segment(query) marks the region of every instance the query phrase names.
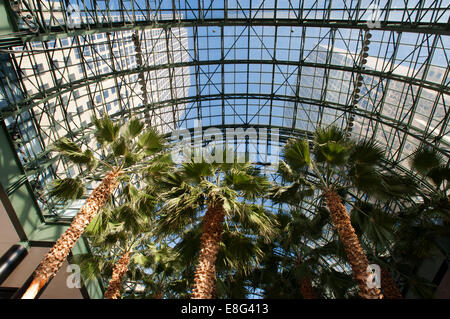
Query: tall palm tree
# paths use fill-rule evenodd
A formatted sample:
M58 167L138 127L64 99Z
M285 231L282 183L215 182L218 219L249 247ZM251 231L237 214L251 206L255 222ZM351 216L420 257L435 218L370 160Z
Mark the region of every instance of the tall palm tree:
M159 203L157 199L157 180L160 175L166 173L172 163L165 155L152 157L154 158L147 162L145 168L139 176L142 180L136 180L133 184L129 182L124 186L116 201L123 203L119 206L114 208L112 203L105 208L103 212L95 217L86 229L86 235L90 240L91 246L103 255L103 259L116 260L110 276L111 278L104 296L107 299L116 299L120 297L124 279L131 266L135 276L144 271L139 268L149 266L152 257L160 255L157 251L155 244L152 240L156 207Z
M450 212L449 191L450 169L439 152L435 149L428 146L419 146L411 155L409 163L415 175L419 181L418 197L412 202L398 212L398 220L391 254L395 262L394 272L399 275L403 282L408 284L411 289L424 298L431 298L436 287L429 281L416 275L412 271L416 265L433 256L435 250L440 250L440 241L444 238L450 238ZM392 271L392 266L388 269Z
M388 269L385 267L381 267L381 285L383 292L384 297L387 299L403 299L403 297L395 282L391 276Z
M386 299L402 299L402 296L388 269L389 265L380 256L387 256L391 255L391 249L395 240L395 227L400 221L397 215L387 213L383 210L377 207L373 203L357 201L354 205L350 213L351 217L351 221L360 240L363 247L367 251L371 253L368 259L373 259L376 263L381 266L381 287L383 295Z
M317 241L322 239L324 228L329 222L329 214L320 207L315 210L312 218L306 216L305 212L301 209L295 207L288 212L280 211L277 217L279 227L278 235L273 241L273 246L270 250L266 248L262 249L270 254L274 254L281 258L282 262L286 268L291 269L290 274L296 279L292 281L296 283L295 289L300 289L303 299L318 299L319 296L313 287L312 282L314 275L312 269L317 268L318 259L310 253L314 252L311 246L318 245ZM291 201L286 199L281 202L285 202L291 203ZM274 269L272 266L268 269Z
M261 247L265 254L260 267L254 271L252 284L261 290L265 298L300 298L307 299L330 298L341 298L348 297L351 290L354 286L353 280L344 273L334 270L336 264L343 264L346 258L344 249L340 243L336 240L336 236L331 228L329 212L324 206L315 207L310 203L301 208L294 207L295 196L283 199L282 203L289 203L293 207L288 211L281 210L277 215L279 229L278 234L270 244ZM329 262L330 258L334 261L332 267ZM318 282L318 285L313 285L313 282Z
M196 225L200 218L199 214L206 205L206 211L201 218L202 222L202 234L200 240L200 249L197 268L195 272L192 298L210 299L215 297L216 269L216 259L222 242L223 226L224 222L239 223L244 231L246 227L257 227L261 235L267 237L273 233L273 224L263 209L257 205L247 203L264 194L270 184L249 162L243 163L216 163L218 162L208 163L204 161L197 163L193 161L182 164L177 170L166 177L165 184L168 190L162 196L166 202L163 213L160 219L160 229L163 234L182 233L186 226L192 224Z
M63 138L56 142L52 150L58 152L58 155L70 162L82 166L81 174L74 178L56 179L48 195L62 201L67 201L81 198L85 190L84 185L91 180L101 180L101 182L89 196L65 232L57 241L38 266L34 273L34 278L21 299L33 299L44 285L55 275L67 257L69 253L90 222L103 207L120 182L120 179L125 180L130 179L130 175L134 174L141 169L145 168L148 159L154 157L164 149L164 140L157 132L150 128L144 129L144 124L137 119L130 119L122 129L119 122L113 123L108 116L101 119L93 118L95 127L94 134L104 153L100 158L95 158L93 150L88 149L83 151L81 147L67 138Z
M243 230L238 219L234 215L224 226L220 247L217 256L215 264L216 274L216 288L214 293L214 297L221 298L245 298L249 292L245 287L245 281L250 273L259 263L262 257L263 252L257 242L259 234L256 227L249 225L245 225ZM190 279L194 278L196 265L200 251L202 232L201 224L197 224L191 229L183 233L181 239L175 247L175 249L179 254L180 263L184 265L186 278Z
M359 289L360 297L371 299L383 298L380 290L376 288L371 288L367 285L369 263L353 227L343 199L340 193L353 190L358 191L368 196L376 196L380 198L386 198L392 196L402 196L412 190L405 186L405 178L383 170L383 151L372 142L355 142L345 137L345 132L332 126L324 129L316 129L311 152L309 139L291 139L285 146L283 152L284 161L280 161L280 171L284 180L291 185L275 188L274 196L286 196L286 194L296 194L300 198L311 196L311 192L316 196L323 197L330 213L332 222L345 248L348 261L352 269L354 277Z
M153 247L151 229L152 221L152 215L156 203L153 197L144 191L140 191L128 184L124 191L128 200L123 203L122 205L111 210L110 214L103 214L96 231L89 229L89 234L91 239L92 245L104 248L104 250L116 252L117 256L108 286L104 295L104 299L116 299L120 297L124 279L129 269L129 265L131 261L135 262L136 266L145 266L148 262L147 254Z

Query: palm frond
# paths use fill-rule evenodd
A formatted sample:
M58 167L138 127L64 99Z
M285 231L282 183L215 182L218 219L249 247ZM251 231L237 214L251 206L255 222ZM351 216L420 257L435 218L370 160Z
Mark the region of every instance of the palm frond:
M439 188L444 181L450 181L450 167L440 166L438 167L434 167L430 170L428 171L427 176L427 177L431 179L434 184Z
M142 211L136 207L132 203L128 203L120 206L117 210L117 221L123 223L125 229L135 234L139 234L141 232L145 231L149 225L148 224L148 220L146 215L144 211Z
M237 211L235 211L235 215L244 229L250 230L255 234L257 234L263 238L267 242L271 240L277 233L277 222L275 218L271 215L260 205L249 204L243 203L239 203Z
M103 224L103 214L100 213L95 216L87 226L85 230L85 234L88 236L95 236L100 234Z
M413 154L410 161L411 166L419 173L425 176L432 169L444 165L443 158L441 154L435 149L430 147L419 147Z
M143 157L145 155L143 154L131 152L126 152L124 158L124 168L127 168L132 166L139 162Z
M76 164L84 164L90 166L95 160L91 151L87 150L83 152L81 148L75 143L71 141L68 138L64 137L55 142L51 149L59 153L60 155Z
M292 182L296 180L296 176L297 171L294 171L292 167L287 163L284 161L280 161L279 164L278 168L278 172L284 181L288 182Z
M306 198L310 197L314 195L314 190L307 185L302 184L295 182L289 185L285 186L274 185L274 187L270 190L269 194L269 198L276 203L285 203L293 205L298 205Z
M48 196L55 198L58 200L65 201L78 199L82 197L85 192L85 187L83 181L79 178L66 178L64 179L57 179L53 180L50 188L48 192Z
M217 268L218 272L232 269L245 275L249 274L254 267L259 263L263 256L263 252L259 246L250 238L236 232L224 232L222 239L221 248L219 251L217 258Z
M126 154L127 152L127 144L125 138L121 137L118 138L112 142L112 150L115 156L122 156Z
M351 182L353 187L369 196L382 199L387 197L384 183L382 174L375 168L371 166L362 164L358 164L352 166L349 171L347 176Z
M333 125L327 127L323 128L317 128L314 135L314 143L320 145L325 144L329 142L342 143L346 142L345 131Z
M99 119L95 117L92 117L92 121L96 128L94 134L97 140L97 142L103 145L107 143L111 143L115 141L118 137L121 126L119 123L113 123L107 114L104 118Z
M417 192L417 185L413 179L409 177L396 174L391 172L391 173L384 174L383 178L386 187L387 193L391 197L399 198L407 196L414 196Z
M253 170L248 168L244 170L238 170L233 168L228 172L227 172L224 180L226 185L232 188L237 191L240 191L243 196L248 199L253 200L259 196L267 192L271 184L266 177L261 175L258 170Z
M375 207L371 204L366 202L358 202L350 213L351 215L351 221L357 232L360 232L369 238L371 242L378 246L379 246L379 251L387 246L394 238L394 231L395 219L394 217Z
M142 131L144 127L144 123L142 122L137 118L133 117L134 118L129 119L126 124L127 124L126 127L125 135L131 139L137 137Z
M159 238L165 237L169 235L176 234L182 232L185 228L187 226L196 222L196 218L197 210L198 206L193 205L189 206L184 206L183 203L185 203L184 199L174 198L167 201L162 212L160 212L158 220L156 224L155 235Z
M166 142L162 135L157 132L154 128L149 127L139 136L138 140L138 144L142 149L145 155L150 156L155 154L163 150L166 144Z
M156 178L160 177L164 174L165 174L169 171L173 171L174 169L174 164L172 160L171 155L170 153L161 153L152 158L152 160L146 163L145 162L145 166L143 170L146 175L151 178Z
M310 154L310 150L309 143L307 139L300 140L296 139L290 139L288 141L283 149L282 156L285 162L295 169L300 169L310 165L311 161Z
M174 248L179 255L184 264L190 264L194 265L198 255L200 246L201 239L202 229L201 225L198 225L190 230L186 231L182 234L182 238L177 244Z
M314 142L314 150L315 160L320 163L321 162L326 162L330 164L340 166L345 164L350 154L351 145L349 141L345 138L345 132L341 129L334 126L331 126L326 128L318 128L315 133Z
M181 172L184 176L190 180L197 182L195 183L200 183L203 178L209 176L213 175L214 171L213 165L209 164L204 161L197 163L193 161L190 162L182 164Z
M101 275L101 270L105 264L105 260L100 256L96 256L89 253L84 254L78 254L73 256L73 262L80 267L81 275L85 283L93 280Z
M350 162L356 164L356 165L361 164L373 166L380 164L384 157L384 150L378 145L374 141L361 141L357 143L352 147L350 157Z
M151 259L140 252L136 252L138 253L133 254L132 259L131 257L130 263L134 263L139 265L143 267L147 267L151 265L152 260Z

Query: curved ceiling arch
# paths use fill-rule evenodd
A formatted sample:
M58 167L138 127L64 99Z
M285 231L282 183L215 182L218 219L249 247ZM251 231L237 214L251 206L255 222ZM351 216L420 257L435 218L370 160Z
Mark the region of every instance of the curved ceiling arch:
M1 112L11 130L18 128L21 138L15 141L29 168L32 163L43 163L48 145L61 136L76 138L77 134L90 126L89 116L107 113L119 119L131 113L147 118L150 124L169 130L182 126L192 129L195 120L204 121L204 127L256 127L279 128L283 138L313 131L315 127L334 123L352 131L356 138L374 138L385 147L391 165L405 163L414 148L421 144L429 145L439 150L448 160L450 156L450 75L450 31L448 27L449 9L443 2L435 1L426 7L424 2L406 2L394 6L391 0L379 8L380 15L376 25L370 23L370 7L364 1L333 1L324 3L295 0L289 1L150 1L132 0L111 2L108 7L101 1L76 1L82 17L78 24L69 24L68 7L64 1L46 1L30 0L22 9L22 16L29 14L33 18L34 29L18 23L8 42L0 39L0 49L9 56L16 79L0 80L5 102ZM43 166L38 174L30 168L30 174L39 181L56 174L60 167Z

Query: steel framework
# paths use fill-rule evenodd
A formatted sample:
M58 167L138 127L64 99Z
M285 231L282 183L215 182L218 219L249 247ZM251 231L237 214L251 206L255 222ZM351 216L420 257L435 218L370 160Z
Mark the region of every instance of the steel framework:
M90 128L89 116L109 113L111 117L123 119L135 113L166 133L180 126L192 129L199 119L205 127L279 128L281 145L291 136L305 136L319 126L334 124L344 128L356 138L372 138L385 147L390 166L410 173L408 159L415 146L426 144L437 149L448 159L450 154L449 120L450 106L450 1L335 0L323 1L277 0L180 1L133 0L97 1L93 0L59 1L24 0L4 2L13 32L0 33L1 80L0 110L25 170L25 176L17 177L17 188L27 180L35 186L37 198L44 185L63 172L77 173L63 162L52 158L47 147L63 135L87 144L92 142L84 132ZM55 212L41 203L48 216Z

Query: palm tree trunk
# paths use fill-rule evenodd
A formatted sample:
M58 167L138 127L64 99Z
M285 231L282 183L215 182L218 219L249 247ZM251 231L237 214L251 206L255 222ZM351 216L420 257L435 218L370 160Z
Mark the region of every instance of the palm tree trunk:
M112 171L102 181L100 185L96 188L88 198L83 206L74 218L70 226L57 241L38 266L34 274L34 279L21 299L34 299L44 285L53 277L54 277L75 244L93 218L101 209L104 206L111 194L117 186L118 182L119 171Z
M162 298L164 294L162 291L160 292L159 292L155 294L153 294L152 298L155 299L162 299Z
M403 297L398 288L395 282L390 275L389 271L384 267L381 267L381 285L383 292L384 297L387 299L403 299Z
M359 288L359 294L362 298L369 299L381 299L383 296L378 288L370 288L367 283L368 274L367 270L369 265L368 261L360 245L359 240L352 225L348 214L344 205L343 205L340 197L334 189L326 189L324 192L328 208L330 212L333 224L337 230L339 237L345 248L348 260L353 271L355 279Z
M107 289L104 295L104 299L116 299L120 297L120 292L123 282L124 277L128 270L128 265L130 260L129 256L129 252L125 252L121 257L116 263L112 273L112 277L110 281Z
M301 293L304 299L319 299L312 285L312 283L311 279L307 277L307 278L297 281L300 285L300 287ZM296 259L295 263L295 267L298 268L300 267L302 263L301 256L300 256Z
M223 206L219 205L208 207L208 208L203 220L203 232L201 238L201 244L198 265L195 273L194 282L194 287L192 295L192 299L211 299L215 297L215 290L216 276L215 263L220 246L222 236L224 216Z
M318 297L312 285L311 279L305 279L300 281L301 291L302 295L304 299L318 299Z

